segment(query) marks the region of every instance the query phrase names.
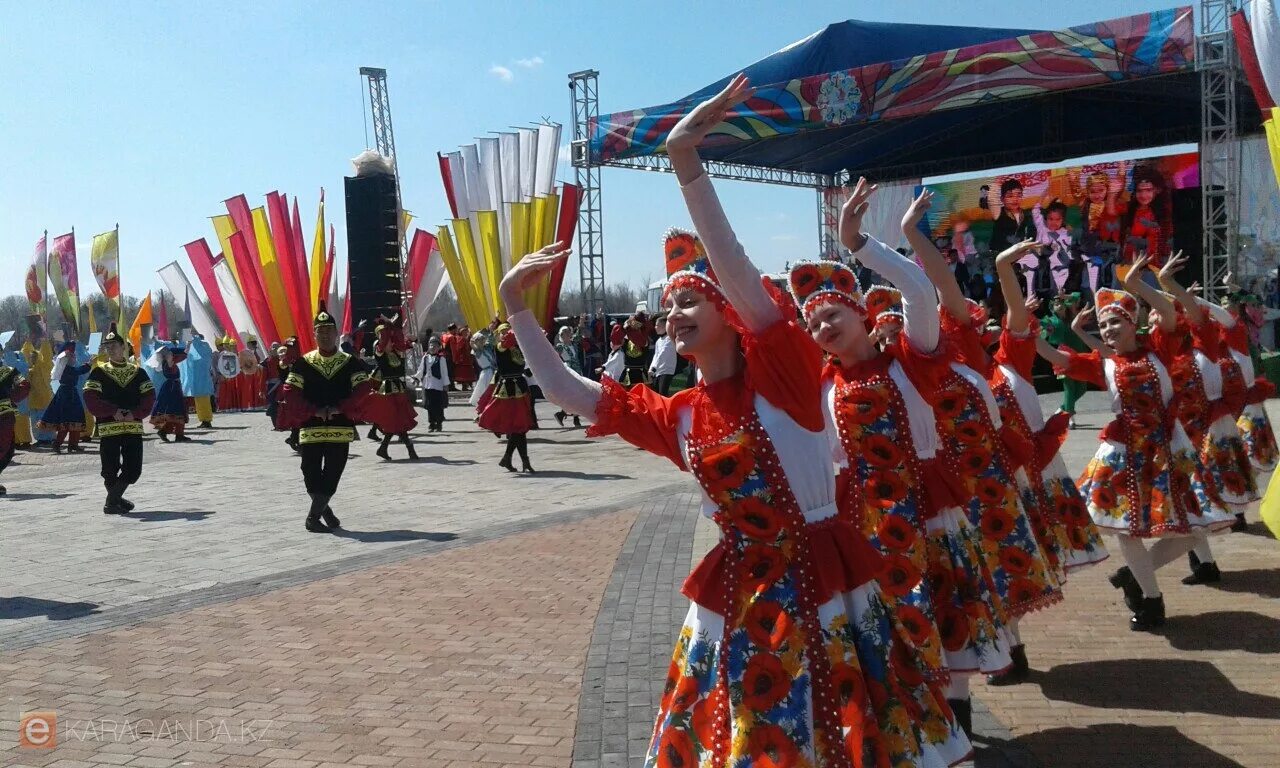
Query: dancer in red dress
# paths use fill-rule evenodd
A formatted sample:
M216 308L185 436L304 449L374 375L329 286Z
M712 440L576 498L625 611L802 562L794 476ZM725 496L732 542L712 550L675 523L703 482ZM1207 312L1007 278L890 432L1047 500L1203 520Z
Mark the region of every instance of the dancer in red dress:
M410 460L417 460L417 455L409 433L417 425L416 412L411 392L406 385L406 367L405 354L412 346L403 333L402 314L398 313L392 318L379 317L374 333L377 339L373 345L377 376L380 381L367 418L382 434L381 444L376 454L385 460L391 460L388 450L392 438L399 437L406 447Z
M495 330L495 378L480 402L478 424L481 428L507 437L505 454L498 465L512 472L517 472L512 463L514 453L519 451L523 472L534 473L528 456L527 433L533 426L529 387L524 372L526 365L515 335L510 325L503 323Z

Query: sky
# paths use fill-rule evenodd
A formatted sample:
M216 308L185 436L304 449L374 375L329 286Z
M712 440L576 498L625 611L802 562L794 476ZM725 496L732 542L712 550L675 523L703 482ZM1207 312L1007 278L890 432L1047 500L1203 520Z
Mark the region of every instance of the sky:
M320 189L326 188L328 220L338 228L339 255L345 254L341 180L366 144L367 107L362 100L361 65L387 68L404 205L432 230L449 216L435 155L495 131L546 119L563 123L566 145L571 117L567 73L590 68L599 70L601 113L670 102L832 23L856 16L862 20L1054 29L1174 6L1167 0L1054 0L1037 3L925 0L876 3L725 0L618 2L292 2L28 2L0 1L0 143L5 155L0 178L0 296L18 293L38 237L76 231L82 294L90 293L89 246L92 235L120 225L123 292L136 296L162 286L155 270L176 259L195 281L181 246L203 236L219 250L208 217L224 212L220 201L243 192L256 207L272 189L299 196L308 248ZM689 226L674 176L604 168L602 184L606 281L643 285L662 276L661 235L669 226ZM741 182L718 182L725 208L748 252L766 272L818 253L816 199L812 191ZM559 177L572 181L572 168L562 160ZM578 281L575 263L565 285Z

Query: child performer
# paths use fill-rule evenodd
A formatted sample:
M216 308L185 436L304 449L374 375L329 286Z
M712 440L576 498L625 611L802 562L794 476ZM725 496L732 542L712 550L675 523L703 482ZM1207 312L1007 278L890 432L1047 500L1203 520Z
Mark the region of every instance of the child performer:
M403 334L401 314L397 313L393 318L380 317L374 332L377 340L373 346L378 378L381 382L376 395L370 404L368 419L382 434L382 442L376 454L385 460L390 460L388 449L391 440L397 436L406 446L410 460L417 460L417 455L409 433L417 424L416 411L411 393L405 383L406 371L405 354L411 346Z
M422 357L418 374L418 378L423 388L425 405L428 414L429 432L442 432L447 391L450 384L447 361L445 359L446 352L438 338L432 337L427 344L427 354Z
M101 349L107 356L107 361L91 369L83 389L85 404L98 421L99 447L102 475L108 495L103 510L105 514L124 514L134 509L134 504L122 496L125 490L140 479L143 457L143 419L149 415L155 400L154 387L142 368L128 360L129 347L113 322L101 342Z
M1214 530L1231 525L1232 516L1208 497L1196 453L1170 404L1175 394L1163 351L1140 340L1137 334L1138 294L1157 312L1151 319L1166 334L1176 328L1176 310L1164 295L1141 280L1147 258L1139 256L1124 283L1134 293L1105 289L1097 293L1099 323L1106 354L1057 351L1041 340L1037 345L1041 355L1071 376L1108 389L1116 417L1102 430L1100 446L1079 480L1079 490L1088 502L1090 515L1099 527L1116 533L1126 565L1111 576L1112 585L1123 590L1131 614L1130 627L1136 631L1149 631L1164 624L1165 608L1155 570L1187 553L1196 542L1191 533L1199 527ZM1157 539L1148 551L1143 539Z
M349 456L349 445L355 438L355 424L364 417L375 383L358 357L338 350L338 332L335 320L322 300L313 322L317 349L298 358L291 364L286 383L282 386L277 421L282 429L298 429L298 446L304 483L311 503L305 523L305 530L315 533L329 532L342 526L329 505L330 499L335 495Z
M577 374L583 374L579 361L578 346L573 337L573 330L567 326L562 326L559 330L557 338L556 350L565 366ZM565 417L569 415L566 411L560 410L555 413L554 417L559 425L563 427ZM574 427L580 427L581 423L579 415L573 415Z
M52 452L61 453L64 439L68 440L68 451L79 452L84 450L79 444L81 434L86 430L86 412L77 388L81 376L89 373L90 365L76 365L76 345L74 341L65 341L55 361L51 380L58 382L58 388L37 425L38 429L55 432Z

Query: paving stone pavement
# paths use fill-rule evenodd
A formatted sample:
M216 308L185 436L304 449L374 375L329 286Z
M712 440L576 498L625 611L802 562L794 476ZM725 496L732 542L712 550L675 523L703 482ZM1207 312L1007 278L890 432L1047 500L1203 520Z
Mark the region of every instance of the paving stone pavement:
M715 540L715 529L696 511L696 486L664 462L612 440L586 441L579 432L555 429L547 408L531 448L539 476L510 476L494 467L502 445L465 423L450 423L451 433L425 438L419 454L449 462L378 463L368 442L358 443L335 509L357 533L341 538L303 533L298 464L256 414L221 417L211 445L147 445L149 463L134 499L153 514L117 520L101 515L95 456L26 455L3 477L12 494L0 506L10 533L0 550L0 765L231 765L312 768L318 765L550 765L589 768L640 765L673 641L687 604L677 588L690 566ZM1121 602L1104 580L1115 561L1073 576L1066 604L1023 622L1035 676L1030 684L1001 690L975 685L981 768L1052 766L1280 766L1280 574L1275 543L1255 525L1252 533L1214 540L1225 577L1220 589L1181 587L1179 563L1161 572L1172 619L1162 635L1130 634ZM84 724L102 718L148 720L165 726L224 718L234 729L272 724L259 740L168 738L158 733L86 740ZM82 727L55 750L16 749L18 714L47 707ZM1077 470L1093 452L1105 402L1091 393L1067 442L1068 465Z

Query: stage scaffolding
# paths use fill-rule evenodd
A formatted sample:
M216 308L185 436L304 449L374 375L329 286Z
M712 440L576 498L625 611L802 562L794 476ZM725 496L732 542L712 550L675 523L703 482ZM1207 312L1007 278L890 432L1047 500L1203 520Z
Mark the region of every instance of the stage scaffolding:
M1237 88L1243 77L1228 18L1239 6L1238 0L1200 0L1196 61L1201 83L1201 127L1199 141L1201 175L1204 273L1207 297L1217 299L1224 290L1222 277L1237 266L1239 251L1240 140L1237 123ZM591 309L602 306L604 266L600 201L600 168L609 167L672 173L667 156L651 155L592 163L589 150L589 126L599 118L598 70L588 70L568 75L573 107L572 161L582 197L578 226L580 270L584 298ZM830 190L852 183L848 171L832 175L707 160L703 162L710 177L813 189L816 193L819 253L826 258L841 258L837 229L840 196L826 193ZM859 173L884 182L1019 164L1023 150L1011 149L1007 152L953 158L948 162L895 167L892 177L873 169L859 169ZM1065 159L1109 150L1094 144L1064 141L1056 126L1048 125L1043 138L1044 145L1054 147ZM1153 126L1142 129L1141 136L1153 147L1194 140L1182 132ZM918 141L929 143L931 138L923 135Z

